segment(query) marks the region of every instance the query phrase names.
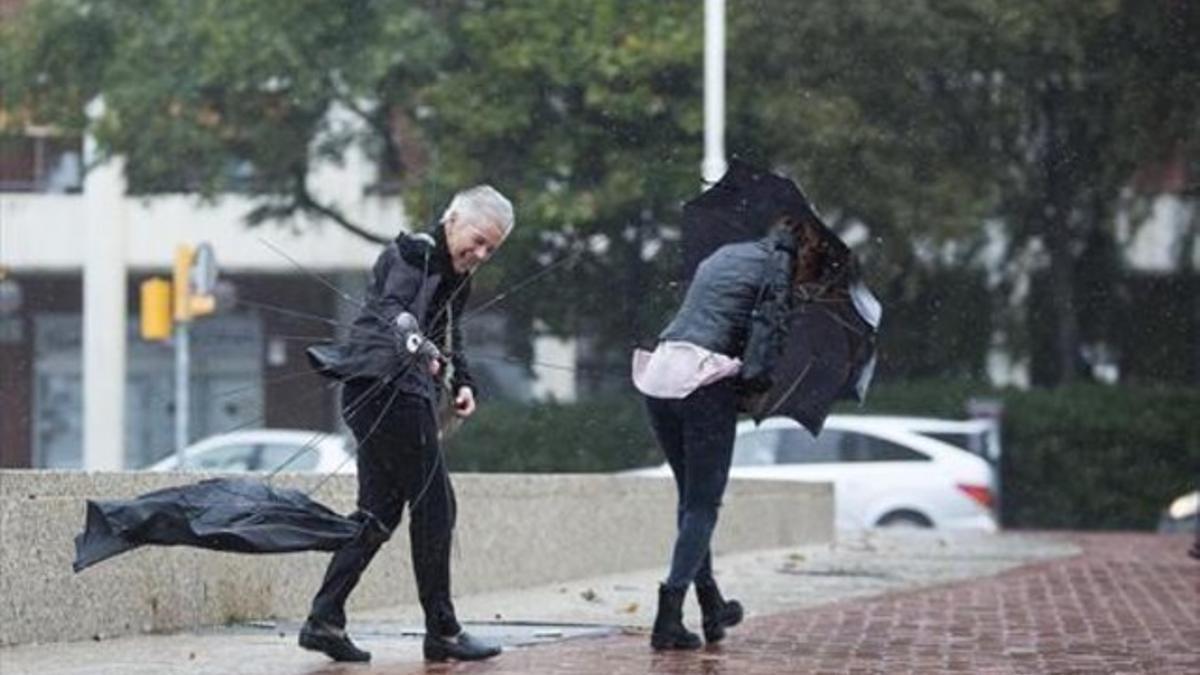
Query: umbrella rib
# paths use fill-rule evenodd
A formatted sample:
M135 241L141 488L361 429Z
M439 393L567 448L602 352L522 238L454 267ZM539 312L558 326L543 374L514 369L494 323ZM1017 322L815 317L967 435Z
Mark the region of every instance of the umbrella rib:
M866 334L865 332L852 325L839 315L825 307L820 307L820 309L836 322L846 329L859 336L862 336Z
M776 412L779 408L794 392L798 387L801 382L807 375L812 366L812 362L810 361L788 389L783 393L772 407L764 416L764 418L768 417Z

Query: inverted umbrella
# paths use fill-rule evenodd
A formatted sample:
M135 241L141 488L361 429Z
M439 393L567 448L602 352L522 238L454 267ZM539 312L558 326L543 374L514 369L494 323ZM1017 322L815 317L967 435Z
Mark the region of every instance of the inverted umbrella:
M850 249L828 228L800 188L791 180L734 159L727 173L715 184L683 207L684 278L689 282L701 260L725 244L761 238L779 217L787 215L813 224L819 236L819 267L809 280L794 289L787 315L775 319L783 323L787 335L772 373L770 389L748 400L746 408L757 422L772 415L790 416L816 436L837 399L864 400L874 370L876 337L882 313L880 305L859 277L858 266Z
M296 490L273 487L260 480L221 478L159 490L128 500L88 501L85 530L75 538L76 556L73 567L76 572L116 555L146 545L184 545L222 551L249 553L275 553L314 550L331 551L339 549L356 535L361 526L358 521L338 514Z

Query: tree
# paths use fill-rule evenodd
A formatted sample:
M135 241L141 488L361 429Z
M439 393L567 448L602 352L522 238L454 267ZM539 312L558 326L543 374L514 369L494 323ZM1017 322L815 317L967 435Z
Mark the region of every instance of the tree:
M558 332L577 333L584 325L605 344L624 347L643 334L660 329L664 308L652 299L669 297L670 289L661 294L672 268L662 245L660 224L674 222L680 202L699 192L702 14L694 2L637 3L531 0L499 3L437 3L438 26L451 46L435 75L389 97L403 107L406 116L417 120L428 146L436 150L427 172L442 184L457 185L489 180L515 197L520 223L497 285L508 287L540 265L567 254L579 256L571 271L529 291L539 314Z
M3 30L3 100L6 108L22 111L23 117L79 134L89 125L83 110L99 96L105 103L105 114L91 126L102 153L124 155L129 188L134 195L189 191L208 197L235 190L258 196L262 205L249 215L252 223L300 212L329 218L361 237L376 238L343 215L337 204L322 201L307 178L313 166L323 161L340 162L351 145L363 146L374 156L396 160L396 134L377 95L384 82L402 72L417 71L435 59L441 47L425 13L399 0L350 0L332 3L317 0L205 1L181 3L165 0L131 3L108 0L47 0L33 3ZM337 125L336 108L360 118L360 125Z
M739 90L742 142L778 165L793 167L831 209L835 222L866 224L872 238L861 251L872 261L878 284L890 298L918 297L916 267L962 266L983 241L985 217L1003 227L1009 247L1003 270L1024 273L1021 261L1037 250L1045 251L1046 298L1031 298L1024 320L1028 327L1053 326L1053 367L1041 378L1045 384L1068 382L1075 376L1082 334L1103 331L1083 309L1075 287L1112 288L1117 270L1110 254L1115 214L1124 208L1137 171L1169 159L1194 166L1199 155L1200 9L1188 2L1135 3L1110 0L1070 3L966 1L926 4L761 1L736 7L737 34L753 38L733 46L744 87Z
M352 147L362 149L380 166L379 190L400 191L413 213L432 217L454 187L487 180L516 197L519 225L506 253L479 281L494 290L510 287L567 254L575 263L505 307L520 325L533 326L535 312L554 332L595 334L603 345L623 347L656 331L679 289L670 285L678 204L699 191L703 17L699 3L544 0L321 0L195 1L40 0L6 28L0 70L4 107L68 129L83 129L83 104L102 94L109 110L95 130L105 149L126 155L131 188L144 194L187 187L210 197L235 188L261 199L251 220L311 213L367 235L309 183L314 164L340 161ZM750 0L729 4L729 144L732 152L798 177L834 225L853 239L875 288L915 321L939 302L938 335L959 347L922 353L895 373L980 372L992 322L1053 327L1045 383L1072 379L1081 342L1106 339L1108 323L1091 308L1118 282L1111 224L1146 167L1169 161L1195 168L1200 151L1200 6L1189 2L951 0L935 3ZM1048 281L1022 312L1006 314L1004 300L1033 259ZM985 222L1002 232L1008 245L983 302ZM942 292L950 278L973 292ZM890 330L923 331L928 322L886 329Z
M1054 6L1031 2L997 8L993 16L1006 44L989 58L996 112L990 133L1002 164L997 177L1004 190L999 212L1010 225L1010 235L1017 244L1041 245L1047 255L1044 312L1027 316L1031 326L1053 325L1052 360L1039 379L1046 384L1069 383L1078 377L1083 333L1104 316L1085 312L1077 291L1082 279L1101 289L1114 287L1116 267L1109 256L1092 254L1112 246L1116 213L1129 209L1128 196L1138 171L1169 161L1195 161L1200 155L1198 104L1200 100L1200 13L1194 3L1164 2L1150 4L1106 1ZM1150 185L1149 194L1135 196L1155 198L1162 188Z
M986 27L965 3L912 3L761 0L731 5L730 76L731 148L797 176L833 227L850 237L872 284L885 304L880 371L883 377L960 373L982 376L996 302L983 284L979 253L987 241L983 224L999 198L984 133L976 124L985 103L961 94L973 81L966 55L974 44L988 39Z
M591 320L625 343L652 314L642 289L656 287L657 224L699 185L701 13L691 1L648 3L541 1L514 2L365 0L332 3L315 0L144 2L42 0L5 30L4 104L68 130L83 131L85 103L102 95L107 112L94 129L103 150L125 156L131 192L146 194L187 189L209 197L237 189L261 200L250 222L302 212L331 219L357 234L371 237L332 203L323 202L308 178L316 162L339 162L351 147L363 148L381 167L380 189L399 190L419 219L432 216L456 187L488 180L516 198L520 224L509 250L482 280L495 286L510 284L558 256L573 252L580 257L572 272L540 287L541 315L560 333ZM339 112L357 117L358 126L337 126Z

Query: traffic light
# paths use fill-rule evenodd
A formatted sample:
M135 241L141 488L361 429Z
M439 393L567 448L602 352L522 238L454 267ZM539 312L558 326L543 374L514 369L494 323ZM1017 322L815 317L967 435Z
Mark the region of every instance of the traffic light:
M217 310L216 288L218 271L214 254L210 244L203 243L198 246L180 245L176 250L171 281L161 278L150 278L140 285L141 310L140 315L140 329L142 338L151 341L172 339L174 323L187 323L197 317L213 313Z
M172 337L171 288L171 283L163 278L156 277L144 281L140 287L140 330L142 339L152 341L168 340Z
M196 317L213 313L216 308L216 299L213 292L216 284L217 268L212 249L207 243L199 246L181 245L177 247L174 264L173 286L174 304L174 319L178 322L187 322Z

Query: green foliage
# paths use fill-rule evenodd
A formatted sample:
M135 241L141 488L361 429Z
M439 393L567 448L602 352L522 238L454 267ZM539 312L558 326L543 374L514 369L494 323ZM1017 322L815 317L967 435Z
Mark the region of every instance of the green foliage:
M41 0L4 26L0 46L0 82L5 106L40 124L53 124L66 133L93 132L101 154L122 154L132 194L188 192L211 198L226 192L242 192L258 197L261 205L247 216L251 223L301 212L326 217L363 236L371 237L341 213L339 204L321 202L307 181L310 170L320 162L342 162L348 149L357 145L380 159L396 146L387 108L378 95L386 82L425 74L443 49L423 12L403 0L273 0L229 2L222 0L120 2L112 0ZM88 103L101 97L104 112L90 122L83 114ZM345 123L346 117L358 119L357 127Z
M1174 498L1196 487L1200 466L1200 394L1193 388L1104 387L1095 385L1076 385L1049 391L1032 391L1020 396L1007 396L1005 451L1009 454L1005 467L1006 522L1014 526L1090 529L1148 529L1154 526L1162 508Z
M731 10L731 104L733 147L794 170L835 221L868 223L873 237L864 254L881 253L893 266L908 263L914 240L932 242L978 234L978 224L995 199L987 169L988 149L979 144L977 102L965 94L972 66L965 54L986 29L968 3L911 3L761 0Z
M425 177L439 188L408 193L417 212L428 212L452 188L487 180L515 198L518 226L497 265L483 280L497 288L508 288L548 261L570 254L578 257L568 271L557 273L552 281L529 288L523 302L556 333L590 332L604 344L625 346L643 334L661 329L664 284L674 259L662 252L659 224L675 220L678 202L697 192L701 129L701 7L693 2L620 3L561 0L528 0L502 3L461 3L444 7L439 24L453 46L436 77L395 98L418 123L435 152ZM530 322L533 312L510 307L518 317Z
M981 270L966 267L954 269L915 269L908 275L892 279L888 285L875 289L885 300L884 326L879 339L879 360L877 373L880 378L906 380L930 377L982 377L995 325L994 318L997 303L990 293Z
M1115 213L1128 205L1128 187L1137 170L1178 161L1193 167L1200 154L1200 13L1195 3L1144 3L1116 0L1064 3L953 0L939 3L912 3L758 0L731 11L733 53L731 87L734 143L777 165L793 167L837 220L864 222L872 237L858 249L877 288L910 285L917 270L970 264L983 237L983 217L992 216L1010 243L1005 254L1015 262L1035 245L1047 256L1052 282L1045 297L1046 317L1018 317L1052 334L1050 357L1059 363L1046 384L1071 381L1080 343L1113 340L1113 334L1089 335L1087 298L1076 298L1080 276L1099 289L1112 281L1077 268L1093 240L1113 240ZM1151 198L1168 187L1152 180L1143 184ZM1007 273L1025 274L1024 265L1013 265ZM1022 335L1013 335L1009 346L1020 347Z
M311 194L306 177L317 161L340 162L351 147L361 148L380 165L380 190L399 190L418 221L427 221L463 185L488 180L516 198L518 227L509 246L479 278L481 294L506 289L565 254L579 259L504 306L517 326L590 336L594 351L620 350L660 329L679 290L672 287L679 203L698 192L702 125L703 3L686 0L629 3L616 0L190 0L38 0L0 30L0 80L5 108L67 130L84 129L83 105L102 93L108 110L94 128L103 150L123 155L134 192L242 190L261 199L254 222L306 211L358 231L337 206ZM966 292L941 287L962 268L979 269L988 218L1010 243L986 288L1012 348L1030 344L1060 363L1047 383L1070 380L1079 343L1113 342L1110 327L1090 325L1089 289L1108 289L1118 266L1083 261L1094 241L1111 248L1113 216L1136 169L1175 162L1194 168L1200 147L1200 4L1194 2L959 0L932 3L748 0L728 5L728 135L729 152L797 176L835 226L862 226L855 247L886 308L961 304L979 288L978 273ZM885 330L906 332L896 374L976 374L981 366L973 313L924 320L902 313ZM1028 271L1034 241L1051 263L1045 312L1004 313L1010 283ZM940 354L920 351L918 336L949 322L959 346ZM1050 347L1023 334L1033 322L1048 329Z
M652 436L639 398L631 394L618 397L599 398L584 404L548 404L528 405L506 402L487 403L446 443L449 467L457 471L508 472L606 472L659 463L663 461Z

